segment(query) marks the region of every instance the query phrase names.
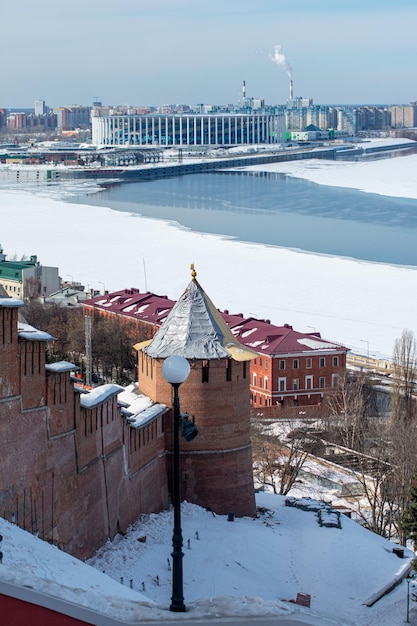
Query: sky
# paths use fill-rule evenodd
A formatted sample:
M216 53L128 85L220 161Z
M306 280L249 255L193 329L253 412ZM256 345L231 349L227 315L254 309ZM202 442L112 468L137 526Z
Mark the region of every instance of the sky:
M246 97L264 98L267 104L283 104L289 96L289 76L272 58L277 44L291 69L294 82L294 95L313 98L316 104L366 103L371 104L407 104L417 98L415 87L417 79L417 40L414 33L417 20L417 3L413 0L229 0L212 0L208 3L197 0L124 0L121 4L110 0L74 0L58 10L56 0L15 0L2 3L1 58L8 60L0 66L0 108L34 107L34 100L45 100L49 107L75 104L90 105L97 99L108 105L123 104L134 106L187 103L236 104L242 96L242 81L246 81Z
M88 288L112 291L133 287L177 300L191 280L190 263L195 263L199 282L219 309L267 320L276 325L290 324L299 332L319 331L325 339L344 345L355 353L391 359L395 340L408 328L417 338L417 267L385 264L240 241L217 235L194 232L173 221L158 220L96 206L65 203L60 197L84 189L85 181L70 181L55 187L34 184L28 187L19 182L13 189L0 188L0 213L3 223L25 225L18 232L13 228L2 229L0 242L9 259L36 254L41 265L58 267L61 278L79 281ZM417 154L388 159L357 162L317 160L264 165L263 168L307 178L321 184L346 186L387 195L417 198Z
M414 554L407 548L401 560L392 551L396 544L372 533L345 516L341 515L341 528L319 526L315 512L285 506L285 497L259 492L256 503L266 511L257 518L235 518L233 522L190 503L182 503L184 595L187 612L176 614L168 610L171 594L172 571L168 567L171 550L173 519L172 510L143 517L125 534L110 541L86 564L0 518L3 560L0 570L0 592L3 581L25 586L101 612L105 615L135 623L148 619L169 619L177 623L186 623L188 619L211 616L243 618L253 616L293 616L306 623L321 626L398 626L404 623L406 615L407 582L403 580L396 589L370 607L363 604L377 597L386 586L404 575ZM310 611L292 603L299 592L311 596ZM416 604L410 600L410 622L415 624ZM318 502L304 500L298 503L316 506ZM415 590L412 582L410 592Z

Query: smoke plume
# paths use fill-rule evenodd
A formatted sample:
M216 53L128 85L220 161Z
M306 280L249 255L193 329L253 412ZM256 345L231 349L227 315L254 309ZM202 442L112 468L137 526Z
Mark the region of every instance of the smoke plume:
M292 78L292 69L290 65L287 61L285 56L282 52L282 45L274 45L274 54L269 55L270 60L274 62L286 72L290 79Z

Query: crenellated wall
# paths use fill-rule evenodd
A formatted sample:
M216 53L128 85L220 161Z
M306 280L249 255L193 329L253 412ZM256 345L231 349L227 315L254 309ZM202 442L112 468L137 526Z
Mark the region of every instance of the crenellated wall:
M22 400L22 406L24 410L40 407L46 405L46 388L45 365L46 344L45 341L19 341L20 361L20 385Z
M12 397L19 394L20 390L20 381L19 362L16 357L18 342L17 330L18 318L18 309L15 307L2 307L0 315L0 377L1 393L2 397Z
M18 338L17 307L0 306L0 515L80 558L87 558L109 538L113 538L118 531L123 531L143 513L158 512L169 505L163 416L155 417L145 425L133 429L121 414L116 394L90 407L82 406L80 393L75 389L69 371L45 370L45 342Z

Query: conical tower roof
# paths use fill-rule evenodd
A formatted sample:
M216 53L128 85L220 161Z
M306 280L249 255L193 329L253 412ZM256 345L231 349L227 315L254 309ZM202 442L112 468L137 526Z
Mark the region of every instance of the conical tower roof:
M256 359L257 354L239 343L234 336L218 311L197 280L195 271L192 264L192 280L150 342L146 346L142 344L136 345L137 349L142 348L144 352L153 358L165 358L172 355L179 355L189 359L200 359L207 360L233 357L236 361Z

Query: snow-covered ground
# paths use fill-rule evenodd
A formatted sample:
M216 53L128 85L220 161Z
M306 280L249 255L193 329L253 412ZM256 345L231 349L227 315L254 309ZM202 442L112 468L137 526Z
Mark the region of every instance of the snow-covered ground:
M283 163L275 163L245 168L249 170L279 172L292 176L305 179L318 184L356 189L366 192L390 196L417 199L417 178L415 173L417 166L417 154L411 155L400 155L394 158L365 161L345 161L321 160L291 161ZM385 146L402 140L373 140L369 145L375 146L380 145ZM409 140L403 140L412 147L417 143ZM368 146L365 142L362 146Z
M38 588L45 592L125 620L171 619L183 622L191 618L214 616L225 617L274 616L298 613L309 623L360 626L396 626L405 622L407 587L405 580L392 592L370 607L365 604L407 570L412 553L406 549L404 560L392 553L394 544L364 529L343 515L340 528L320 527L315 513L287 507L283 497L259 492L256 503L266 511L256 519L242 518L228 521L228 516L216 516L202 508L184 502L182 506L182 523L184 542L184 594L187 611L184 615L169 612L172 576L168 563L171 559L173 514L169 511L143 517L126 535L109 542L89 561L90 565L84 564L0 518L0 532L3 536L3 563L0 567L0 579ZM288 602L297 598L297 593L310 594L311 611Z
M117 290L127 287L135 287L177 299L190 280L189 264L195 262L199 280L218 308L269 319L275 324L289 323L302 332L317 330L327 339L337 341L360 353L385 358L391 357L394 342L407 327L417 335L417 268L361 261L239 241L209 234L196 233L181 227L174 221L155 220L95 206L65 203L56 196L68 192L64 184L56 189L40 185L26 193L24 184L16 190L0 188L0 213L3 225L0 243L9 257L36 254L43 265L58 266L63 279L73 278L95 289ZM342 162L312 160L266 165L261 167L310 179L322 184L354 187L366 191L417 198L416 155L374 161Z

